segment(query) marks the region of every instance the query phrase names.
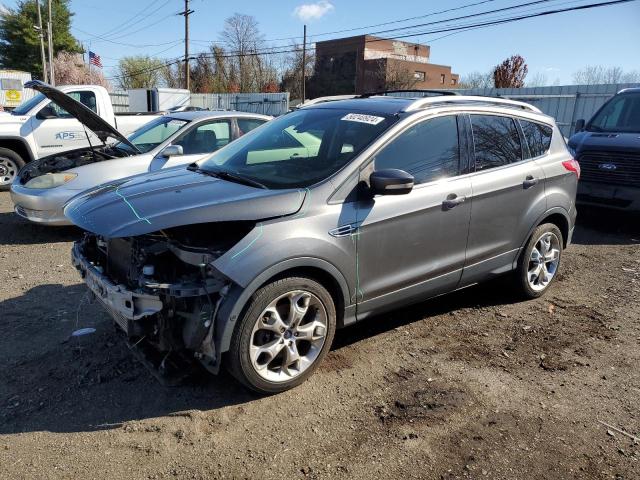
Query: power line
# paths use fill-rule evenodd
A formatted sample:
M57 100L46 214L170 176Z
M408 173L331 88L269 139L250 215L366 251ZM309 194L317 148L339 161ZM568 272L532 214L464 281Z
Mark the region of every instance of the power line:
M148 11L149 9L160 0L152 0L151 3L147 4L144 8L135 14L126 21L122 23L115 27L114 27L107 31L99 34L106 37L116 32L120 29L127 28L131 22L137 18L141 15Z

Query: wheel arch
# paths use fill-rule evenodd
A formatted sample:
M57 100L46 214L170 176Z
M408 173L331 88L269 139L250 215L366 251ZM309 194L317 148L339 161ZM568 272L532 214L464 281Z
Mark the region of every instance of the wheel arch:
M534 223L523 240L519 251L514 260L512 269L515 269L518 261L528 242L535 229L540 225L546 223L551 223L557 226L560 230L563 237L563 249L567 247L570 228L570 217L568 212L562 207L555 207L544 212Z
M25 140L21 138L16 138L10 137L8 138L0 138L0 148L3 148L14 151L17 154L27 163L34 160L33 156L29 147Z
M232 335L236 324L245 310L252 295L263 286L281 278L292 276L303 276L312 278L320 283L327 289L334 300L336 309L338 327L343 326L346 302L350 298L348 285L345 278L338 268L326 261L315 257L300 257L286 260L270 267L259 274L245 287L234 283L227 293L216 318L216 328L215 343L217 358L217 367L219 367L221 355L229 349Z

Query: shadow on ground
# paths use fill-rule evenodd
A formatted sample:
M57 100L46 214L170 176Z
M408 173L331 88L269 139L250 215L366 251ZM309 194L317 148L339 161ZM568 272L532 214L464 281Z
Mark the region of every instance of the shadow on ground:
M0 215L0 245L30 245L73 241L81 235L81 230L75 227L70 226L54 227L38 225L28 221L11 212L2 212Z
M640 214L635 214L627 212L594 207L579 207L575 233L572 241L577 244L588 245L625 245L636 244L640 245Z

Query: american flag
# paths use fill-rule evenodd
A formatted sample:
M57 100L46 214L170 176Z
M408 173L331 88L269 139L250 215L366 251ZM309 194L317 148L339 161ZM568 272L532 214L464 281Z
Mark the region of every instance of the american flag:
M90 64L94 65L100 68L102 68L103 67L100 56L91 51L89 51L89 60Z

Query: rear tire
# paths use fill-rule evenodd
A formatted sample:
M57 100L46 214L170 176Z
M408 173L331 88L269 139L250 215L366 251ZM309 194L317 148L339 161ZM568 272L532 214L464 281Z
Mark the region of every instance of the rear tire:
M562 234L557 226L549 222L538 226L531 236L524 251L521 255L515 272L516 280L515 284L519 294L527 299L537 298L544 294L555 280L561 263L563 247L563 239Z
M16 177L19 171L25 164L24 160L18 154L11 150L4 148L0 148L0 191L4 191L9 190L11 184Z
M290 277L268 284L257 291L251 298L234 331L227 360L227 370L246 387L261 394L274 394L293 388L311 376L330 348L336 329L336 312L332 297L324 287L313 279L302 277Z

